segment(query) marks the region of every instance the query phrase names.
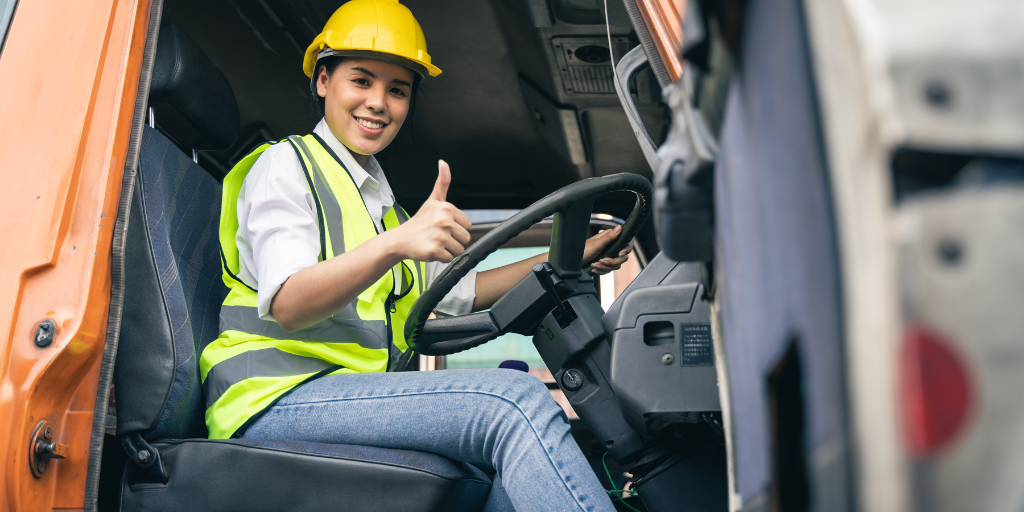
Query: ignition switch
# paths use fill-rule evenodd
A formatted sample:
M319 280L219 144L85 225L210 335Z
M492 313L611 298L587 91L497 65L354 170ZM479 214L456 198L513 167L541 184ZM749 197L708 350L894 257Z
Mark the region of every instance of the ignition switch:
M581 371L574 368L570 368L563 373L561 380L564 389L571 391L578 391L583 385L585 381L584 377Z

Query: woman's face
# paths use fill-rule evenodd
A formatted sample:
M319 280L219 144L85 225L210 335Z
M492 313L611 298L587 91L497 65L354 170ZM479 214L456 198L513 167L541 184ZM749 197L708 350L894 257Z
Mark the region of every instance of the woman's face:
M318 95L325 97L325 118L333 134L348 147L361 165L365 163L366 157L377 153L387 147L396 136L409 112L413 75L411 70L400 65L380 60L348 57L344 59L330 76L323 68L316 82Z

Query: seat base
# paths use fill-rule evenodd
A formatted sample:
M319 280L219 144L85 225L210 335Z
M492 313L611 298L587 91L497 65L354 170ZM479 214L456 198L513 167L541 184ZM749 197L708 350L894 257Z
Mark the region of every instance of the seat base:
M249 439L233 440L195 439L152 443L161 455L170 478L166 484L136 483L139 479L132 463L127 464L121 485L121 511L250 511L255 512L344 510L373 512L477 511L481 509L491 489L490 478L476 467L433 454L414 451L290 441Z

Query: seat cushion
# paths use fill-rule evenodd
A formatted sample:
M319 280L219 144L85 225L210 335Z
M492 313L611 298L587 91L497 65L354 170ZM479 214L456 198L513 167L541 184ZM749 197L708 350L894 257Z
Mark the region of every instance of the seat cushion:
M196 439L153 443L159 451L170 476L167 484L134 483L139 479L131 464L127 466L122 483L122 511L183 511L190 510L229 511L323 511L328 510L369 511L479 511L491 490L490 478L476 467L433 454L417 451L291 441L251 439L225 440Z

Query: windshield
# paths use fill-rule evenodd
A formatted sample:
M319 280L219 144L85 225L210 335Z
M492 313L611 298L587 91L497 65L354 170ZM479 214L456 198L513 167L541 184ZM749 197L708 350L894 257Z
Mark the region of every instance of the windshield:
M0 0L0 53L2 53L3 47L5 42L8 29L12 18L17 1L15 0Z

